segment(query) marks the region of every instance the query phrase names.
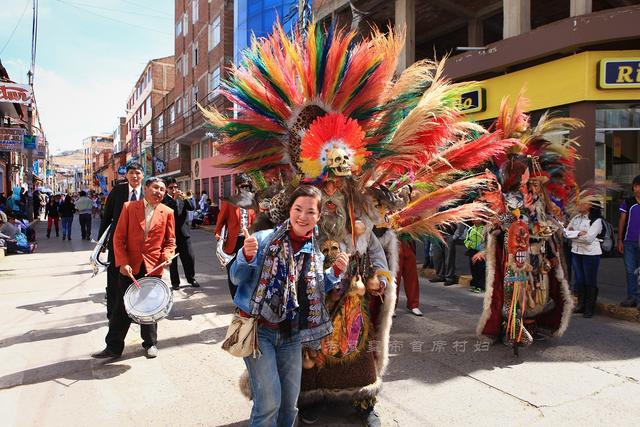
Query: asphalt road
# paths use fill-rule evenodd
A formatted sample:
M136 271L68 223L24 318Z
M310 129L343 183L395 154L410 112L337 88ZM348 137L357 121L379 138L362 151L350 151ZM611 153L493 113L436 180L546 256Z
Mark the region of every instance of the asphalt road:
M136 325L129 331L124 357L113 364L89 358L91 353L102 349L107 328L104 294L106 274L92 278L88 258L94 244L80 240L78 223L74 224L72 242L44 238L43 224L39 225L40 246L35 254L6 257L0 261L0 412L3 426L105 426L109 425L162 426L243 426L247 422L251 404L240 393L236 382L244 368L242 361L227 355L220 348L232 310L225 274L215 258L212 234L194 231L193 241L197 257L196 271L203 288L184 287L174 293L174 307L168 319L159 322L159 358L146 360ZM486 346L473 335L481 309L482 297L457 286L446 288L421 279L421 308L426 315L419 319L404 309L405 300L402 294L391 336L391 359L378 406L384 426L492 425L636 425L640 415L640 332L639 324L599 316L589 319L574 317L564 338L535 343L514 359L511 351L499 344ZM360 426L358 418L343 407L329 408L318 425Z

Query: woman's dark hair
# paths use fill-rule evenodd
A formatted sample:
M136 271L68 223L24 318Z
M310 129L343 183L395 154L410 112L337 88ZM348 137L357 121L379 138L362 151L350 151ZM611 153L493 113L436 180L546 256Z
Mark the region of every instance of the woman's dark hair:
M301 185L294 190L290 196L288 206L288 210L290 210L296 200L300 197L312 197L317 199L318 203L318 209L320 212L321 208L322 192L316 187L309 185Z
M67 194L65 197L64 203L70 204L71 202L72 204L72 199L71 195Z
M598 219L602 218L602 212L600 206L598 206L592 205L589 210L588 218L589 218L591 224Z

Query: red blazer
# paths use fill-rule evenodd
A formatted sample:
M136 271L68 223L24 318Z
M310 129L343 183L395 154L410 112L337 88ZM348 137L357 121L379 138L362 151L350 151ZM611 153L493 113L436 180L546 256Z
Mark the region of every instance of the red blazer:
M149 230L145 240L144 235L145 226L144 199L125 203L118 221L114 236L114 248L116 268L127 264L131 266L134 274L138 274L143 261L147 272L173 256L176 247L175 236L175 226L173 210L161 203L157 206L150 223ZM160 269L151 275L160 277L164 271Z
M240 208L233 205L228 202L223 200L220 209L216 223L215 233L219 235L221 232L223 226L226 225L228 236L223 247L224 252L230 255L234 253L235 245L236 247L237 238L241 231L240 226ZM247 209L248 217L248 224L247 228L249 228L255 219L255 211L252 209Z

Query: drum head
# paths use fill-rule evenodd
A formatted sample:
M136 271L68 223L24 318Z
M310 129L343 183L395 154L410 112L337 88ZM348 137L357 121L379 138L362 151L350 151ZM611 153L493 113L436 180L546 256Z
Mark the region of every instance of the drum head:
M155 277L147 277L137 280L141 287L139 288L133 284L130 285L124 296L125 308L130 317L139 323L154 323L167 315L172 304L172 295L169 286L159 278Z

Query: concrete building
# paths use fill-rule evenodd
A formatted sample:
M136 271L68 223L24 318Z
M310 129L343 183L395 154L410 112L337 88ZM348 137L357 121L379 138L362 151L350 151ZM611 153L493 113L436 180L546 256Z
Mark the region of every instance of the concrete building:
M191 190L198 194L202 191L216 195L216 191L230 171L213 167L213 159L216 155L211 136L206 128L204 119L197 105L212 106L224 110L231 106L215 93L226 74L226 69L231 63L233 55L233 3L225 0L175 0L175 87L164 99L153 121L154 143L158 176L174 176L182 190Z
M582 119L586 126L570 133L570 137L578 137L580 145L576 173L578 182L610 180L623 185L627 192L609 197L605 211L606 216L613 224L617 224L620 199L629 195L631 179L640 172L640 18L640 1L632 0L503 0L420 1L412 0L379 1L375 0L334 1L320 2L315 9L317 16L328 18L334 17L340 22L365 32L369 21L383 28L388 24L407 28L407 41L398 69L403 69L417 60L450 54L445 71L447 76L456 81L480 81L480 89L463 95L469 103L467 111L472 119L489 124L496 118L502 97L509 96L513 100L524 87L534 125L545 110Z
M142 164L146 176L154 175L153 154L153 138L151 122L156 108L160 105L162 100L171 90L174 86L174 56L168 56L149 61L136 82L127 101L125 123L125 145L127 162L132 161L137 161Z
M104 156L104 152L113 153L113 135L101 135L99 136L92 136L88 137L83 140L83 155L84 159L82 179L82 189L89 189L98 190L99 186L95 173L97 169L96 164L97 157Z

